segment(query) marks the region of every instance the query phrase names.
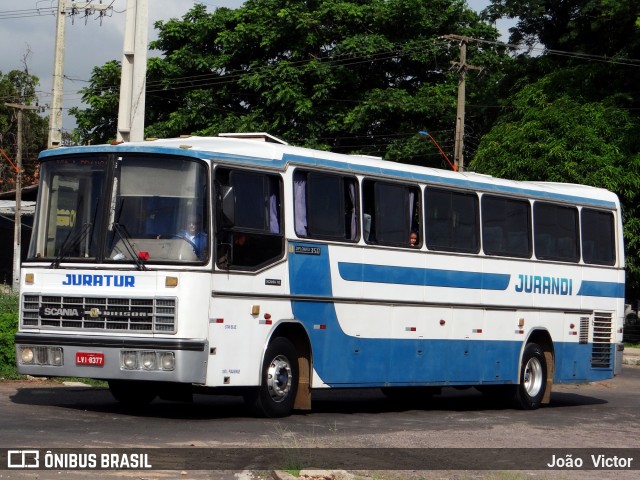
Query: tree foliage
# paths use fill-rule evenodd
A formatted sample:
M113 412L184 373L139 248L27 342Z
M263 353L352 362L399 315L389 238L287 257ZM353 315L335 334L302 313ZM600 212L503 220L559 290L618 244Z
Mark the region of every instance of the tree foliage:
M442 159L433 146L417 137L418 130L441 131L443 136L453 139L457 78L450 70L450 62L458 57L458 45L438 38L446 34L467 35L495 40L498 33L461 0L436 0L429 2L414 0L315 0L303 2L288 0L250 0L237 10L221 8L210 14L203 5L196 5L180 19L156 23L160 36L151 46L163 55L148 62L146 136L163 137L192 133L206 135L229 131L266 131L296 144L342 152L358 152L415 163L441 165ZM80 113L82 138L105 142L108 132L116 132L111 123L115 110L109 99L114 83L109 77L113 63L94 71L91 87L84 90L85 100L95 112ZM490 65L507 59L494 48L472 47L475 64ZM487 76L477 80L480 85L491 78Z
M17 110L4 104L16 104L33 105L36 100L36 90L39 83L39 79L26 71L12 70L6 74L0 73L0 147L15 166L18 140ZM37 154L46 147L47 137L47 120L39 116L38 111L22 110L23 123L22 127L23 133L22 144L23 184L28 185L37 182ZM0 164L0 191L15 190L16 171L3 155Z
M116 61L111 61L101 66L93 69L90 81L90 85L82 90L82 99L90 108L82 110L77 107L70 108L70 114L76 117L77 126L73 134L74 140L83 143L104 143L115 138L117 127L120 87L121 65Z

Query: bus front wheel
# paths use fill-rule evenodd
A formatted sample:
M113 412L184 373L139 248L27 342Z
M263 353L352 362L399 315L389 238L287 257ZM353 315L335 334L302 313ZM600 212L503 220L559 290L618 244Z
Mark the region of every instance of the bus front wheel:
M531 410L539 408L547 386L547 366L544 352L538 344L532 343L528 343L525 348L520 369L520 379L519 383L516 387L515 399L516 405L525 410Z
M298 386L299 376L299 370L296 351L293 345L287 338L277 337L270 342L267 348L263 362L261 384L255 391L246 398L253 410L258 416L273 418L286 416L291 413Z

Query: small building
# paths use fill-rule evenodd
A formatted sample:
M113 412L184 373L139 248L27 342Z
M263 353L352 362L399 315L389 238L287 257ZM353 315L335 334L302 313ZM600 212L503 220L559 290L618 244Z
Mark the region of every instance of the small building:
M0 284L12 285L13 269L14 243L15 211L15 203L16 192L14 191L0 193ZM21 259L25 258L27 253L31 236L38 186L36 185L22 188L21 203Z

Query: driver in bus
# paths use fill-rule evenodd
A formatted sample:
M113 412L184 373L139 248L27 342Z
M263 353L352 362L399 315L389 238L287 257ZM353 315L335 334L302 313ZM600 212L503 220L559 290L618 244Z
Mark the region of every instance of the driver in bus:
M198 258L201 259L203 253L207 246L207 233L202 230L202 218L198 215L193 215L188 217L186 228L178 232L178 236L186 239L191 243Z

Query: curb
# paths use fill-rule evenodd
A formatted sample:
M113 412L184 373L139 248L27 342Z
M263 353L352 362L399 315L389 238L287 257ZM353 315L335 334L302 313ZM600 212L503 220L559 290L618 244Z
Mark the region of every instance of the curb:
M271 474L274 480L298 480L298 477L295 477L295 476L283 471L275 470L271 472Z
M622 352L623 356L622 363L628 365L640 365L640 348L634 347L627 347Z

